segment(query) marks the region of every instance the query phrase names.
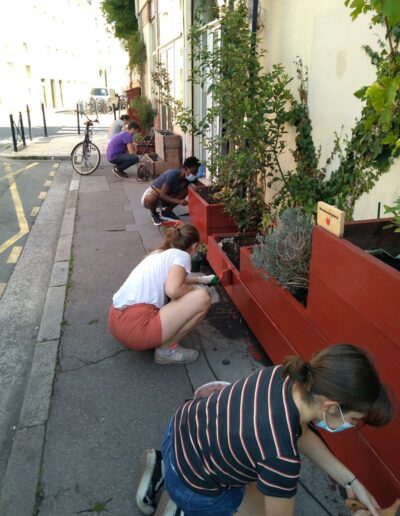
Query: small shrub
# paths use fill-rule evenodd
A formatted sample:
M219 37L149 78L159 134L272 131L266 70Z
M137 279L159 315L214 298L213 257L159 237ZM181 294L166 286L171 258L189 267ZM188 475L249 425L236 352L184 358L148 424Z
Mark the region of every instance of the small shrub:
M140 126L146 133L153 127L154 119L157 113L153 107L151 101L147 97L143 96L139 96L131 101L130 105L131 109L136 110L136 115Z
M269 234L257 238L258 242L254 249L253 256L254 265L266 272L265 279L273 277L285 288L294 293L299 289L307 289L309 282L309 270L311 255L312 231L313 224L310 215L306 213L300 208L288 208L281 215L276 227L269 229Z
M400 233L400 197L396 200L395 199L393 206L385 205L384 206L385 210L385 214L389 214L394 217L393 218L393 223L386 226L385 225L385 229L388 228L394 228L394 232Z

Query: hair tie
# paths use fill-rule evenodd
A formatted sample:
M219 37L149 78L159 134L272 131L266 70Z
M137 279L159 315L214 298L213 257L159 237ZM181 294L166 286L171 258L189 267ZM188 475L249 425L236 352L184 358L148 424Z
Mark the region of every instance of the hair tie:
M306 362L305 365L307 372L307 373L312 374L312 367L310 363L308 362Z
M303 382L307 382L310 376L311 377L312 375L312 367L310 363L309 362L305 362L303 366Z

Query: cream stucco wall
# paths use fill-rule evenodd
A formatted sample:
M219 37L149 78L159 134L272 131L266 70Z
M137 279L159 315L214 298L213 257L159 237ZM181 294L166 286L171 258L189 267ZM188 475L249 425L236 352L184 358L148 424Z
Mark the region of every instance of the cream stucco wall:
M314 142L322 147L322 161L328 157L332 149L334 132L340 132L342 125L348 134L355 120L361 111L361 102L352 94L361 87L374 81L375 76L374 69L361 46L367 44L376 45L376 30L372 31L368 28L368 17L360 16L354 23L349 16L350 11L344 4L344 0L309 0L301 2L297 0L261 0L261 9L265 10L265 24L263 36L268 53L264 61L268 69L273 63L282 62L291 76L295 75L294 61L298 55L309 68L309 105L314 131ZM357 204L354 215L356 219L372 218L376 216L378 202L390 203L400 195L400 162L396 161L390 172L383 176L373 190L361 198ZM296 80L291 87L296 91Z

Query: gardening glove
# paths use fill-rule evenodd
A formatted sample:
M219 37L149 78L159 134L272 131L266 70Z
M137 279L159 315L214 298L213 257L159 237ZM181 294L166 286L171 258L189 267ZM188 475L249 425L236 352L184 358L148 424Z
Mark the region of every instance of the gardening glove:
M220 299L218 293L215 287L213 286L202 284L197 284L193 285L194 290L195 289L206 289L211 299L211 304L219 303Z
M206 275L204 276L200 276L198 279L198 281L200 285L204 285L213 286L219 284L220 282L217 276L215 275Z

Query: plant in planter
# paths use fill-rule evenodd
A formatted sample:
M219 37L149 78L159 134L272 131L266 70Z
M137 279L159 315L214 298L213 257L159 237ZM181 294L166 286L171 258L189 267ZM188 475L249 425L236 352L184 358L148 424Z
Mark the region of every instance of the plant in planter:
M265 271L264 279L275 278L281 286L304 302L309 282L309 272L311 256L312 238L312 232L313 224L310 215L300 208L287 208L281 215L276 227L270 229L267 235L258 237L257 245L253 248L253 261L256 267Z
M225 203L225 210L237 224L239 231L255 230L260 226L265 207L265 194L266 180L269 167L279 167L276 157L284 148L283 137L285 133L286 105L291 96L288 85L291 80L281 65L274 65L271 72L263 72L260 63L263 52L258 44L258 36L248 30L248 7L245 0L240 0L234 5L223 5L219 12L219 27L213 31L214 44L212 48L203 47L203 30L200 22L193 24L190 36L193 63L191 82L204 88L208 85L206 94L213 98L201 121L192 116L187 125L192 133L200 135L209 158L208 163L215 200Z
M140 96L131 101L130 108L135 111L136 117L142 130L147 135L153 127L155 117L157 113L153 106L151 102L146 96Z
M192 256L191 261L191 271L194 272L200 272L201 268L201 266L206 264L207 251L208 249L207 245L203 244L200 243L197 249L197 252Z
M385 225L385 229L388 228L396 228L394 229L395 233L400 232L400 197L395 201L393 206L384 205L385 210L385 214L391 214L393 217L393 223L386 226Z

